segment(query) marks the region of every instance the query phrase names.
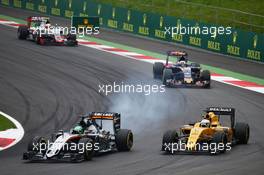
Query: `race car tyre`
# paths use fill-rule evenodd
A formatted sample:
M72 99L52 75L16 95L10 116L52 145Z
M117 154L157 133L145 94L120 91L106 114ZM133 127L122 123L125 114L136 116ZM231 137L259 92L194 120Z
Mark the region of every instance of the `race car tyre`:
M23 40L27 38L28 34L28 27L26 26L19 26L17 33L18 39Z
M77 38L75 34L68 34L67 38L68 40L72 40L76 41L76 37Z
M162 151L165 151L169 153L172 153L172 146L174 143L178 143L178 138L179 140L178 134L176 130L170 130L166 131L163 135L162 144Z
M215 155L219 153L225 153L226 151L227 141L227 137L225 133L223 132L216 132L216 134L215 132L211 141L210 146L209 145L210 150L209 150L212 155Z
M210 88L211 78L210 71L208 70L204 70L201 72L200 79L201 77L201 81L207 81L208 83L204 85L204 88Z
M78 143L78 144L83 146L84 151L83 152L84 160L89 161L92 159L94 150L94 143L92 139L88 138L81 138Z
M67 43L68 46L78 46L78 41L76 40L77 38L75 34L68 34L67 37L68 42Z
M172 76L173 74L171 69L167 69L165 68L163 72L162 81L163 85L168 86L170 85L167 83L168 78L169 79L172 79Z
M153 66L153 78L156 79L161 79L162 77L163 72L164 68L164 64L160 62L155 62Z
M236 123L234 128L235 132L235 139L236 139L238 144L247 144L249 139L250 132L250 128L248 124L244 123L238 123L240 122Z
M121 129L116 133L115 138L116 146L118 151L130 151L133 145L133 132L132 134L131 130L125 129Z
M38 136L34 136L36 137L32 138L28 144L28 146L27 150L30 151L37 152L35 153L42 151L40 152L45 153L48 147L48 145L46 144L48 144L46 139L44 137Z

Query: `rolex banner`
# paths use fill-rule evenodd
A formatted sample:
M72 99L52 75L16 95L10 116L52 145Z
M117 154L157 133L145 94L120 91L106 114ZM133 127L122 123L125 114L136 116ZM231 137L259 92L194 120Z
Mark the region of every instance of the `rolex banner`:
M124 8L114 7L108 4L99 3L92 0L0 0L1 5L30 10L45 14L64 17L66 18L79 17L83 17L74 19L73 25L94 25L93 23L99 23L101 27L109 28L130 33L176 43L179 43L220 53L256 61L264 62L263 53L264 55L264 33L259 34L251 32L248 32L226 26L221 26L203 23L199 23L188 19L180 18L137 11ZM100 17L96 19L90 18L96 16Z

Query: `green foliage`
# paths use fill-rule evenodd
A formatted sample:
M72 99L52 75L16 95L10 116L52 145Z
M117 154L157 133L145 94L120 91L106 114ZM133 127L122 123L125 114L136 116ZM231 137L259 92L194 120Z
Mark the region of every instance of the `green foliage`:
M229 26L259 33L264 33L264 4L262 0L95 0L98 2L105 3L109 3L116 6L134 9L142 11L149 12L157 13L172 16L181 17L207 23L216 24L225 26Z

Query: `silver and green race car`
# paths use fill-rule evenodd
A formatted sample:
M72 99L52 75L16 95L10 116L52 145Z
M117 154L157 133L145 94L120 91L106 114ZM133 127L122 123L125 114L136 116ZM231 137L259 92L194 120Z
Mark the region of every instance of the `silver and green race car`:
M74 162L79 162L85 160L91 160L94 155L107 152L116 151L130 151L133 145L133 134L131 130L127 129L121 129L120 125L120 121L121 117L119 113L101 112L93 112L86 115L82 116L79 122L68 132L62 131L52 134L52 136L49 140L43 137L37 136L35 137L29 142L27 150L23 155L23 159L32 161L49 160L66 160Z

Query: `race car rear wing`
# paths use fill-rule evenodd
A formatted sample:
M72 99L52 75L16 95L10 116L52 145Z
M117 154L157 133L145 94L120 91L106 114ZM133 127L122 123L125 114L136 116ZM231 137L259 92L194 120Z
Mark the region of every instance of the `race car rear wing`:
M26 19L29 21L47 21L51 19L48 17L32 16L31 16Z
M167 54L169 56L187 56L187 53L184 51L168 51Z
M120 130L121 126L121 114L112 112L91 112L91 114L90 112L88 116L90 119L94 119L109 120L113 120L113 127L115 132L119 130Z
M169 56L179 56L177 57L183 56L187 57L188 56L187 52L183 51L167 51L166 65L168 65L169 60Z
M220 117L221 116L225 115L229 115L230 117L231 123L231 127L234 128L235 120L235 110L234 108L224 107L209 107L204 110L208 113L209 112L213 112Z

